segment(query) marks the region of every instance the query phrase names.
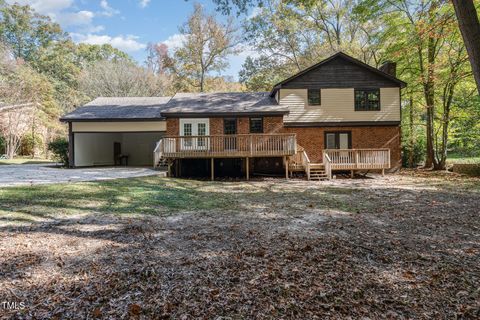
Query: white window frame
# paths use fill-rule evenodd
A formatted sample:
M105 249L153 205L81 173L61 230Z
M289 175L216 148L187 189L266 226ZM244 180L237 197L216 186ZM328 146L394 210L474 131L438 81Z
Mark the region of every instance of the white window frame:
M208 118L182 118L179 120L180 132L180 136L184 136L184 124L192 124L192 136L198 136L198 125L202 123L206 125L205 135L208 136L209 134L209 127L210 127ZM181 146L182 150L206 150L209 146L209 142L207 138L205 141L200 140L200 138L192 138L188 140L186 139L182 139Z

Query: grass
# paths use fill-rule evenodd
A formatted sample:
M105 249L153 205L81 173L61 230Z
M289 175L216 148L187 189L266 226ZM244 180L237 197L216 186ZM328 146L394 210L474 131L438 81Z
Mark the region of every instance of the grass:
M9 165L28 164L38 164L49 163L53 163L53 161L49 159L41 159L33 158L35 159L30 158L18 157L19 158L9 159L0 159L0 165Z
M478 157L467 157L462 155L456 154L449 154L448 156L447 163L452 164L468 163L466 164L474 163L480 163L480 156Z
M365 210L369 203L354 203L348 199L352 196L353 190L327 187L310 190L303 188L297 188L293 185L280 180L274 186L245 182L217 182L162 178L154 176L130 179L121 179L97 182L84 182L78 183L12 187L0 189L0 216L4 216L3 220L20 222L33 221L37 219L54 219L65 216L99 213L121 215L147 215L166 216L180 212L187 213L207 212L220 213L230 212L235 213L252 210L266 211L279 210L293 214L304 213L306 208L323 208L354 213Z

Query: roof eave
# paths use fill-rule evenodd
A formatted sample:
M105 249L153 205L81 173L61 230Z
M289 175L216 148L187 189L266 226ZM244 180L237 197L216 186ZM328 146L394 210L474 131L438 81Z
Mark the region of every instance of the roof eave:
M270 115L275 116L279 116L284 115L290 112L287 110L278 110L276 111L262 111L240 112L232 112L234 111L226 112L166 112L162 113L166 118L189 117L213 117L236 116L268 116Z
M166 118L162 116L163 117L147 118L104 118L106 117L100 118L65 118L63 117L59 119L61 123L62 122L68 123L69 122L130 122L143 121L141 122L148 121L164 121L167 119Z

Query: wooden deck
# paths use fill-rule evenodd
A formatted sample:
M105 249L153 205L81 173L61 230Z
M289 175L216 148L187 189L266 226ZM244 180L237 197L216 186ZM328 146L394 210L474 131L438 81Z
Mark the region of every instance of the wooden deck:
M187 136L166 137L160 140L155 150L155 159L163 158L170 159L199 158L237 158L260 157L281 157L294 155L296 152L296 138L295 134L242 134L238 135L220 135L198 136Z
M312 163L304 149L300 146L297 147L298 153L290 157L289 166L289 172L305 172L308 180L315 179L321 180L324 179L331 179L333 171L351 171L352 177L355 171L362 170L382 170L382 175L385 169L391 168L390 157L390 149L383 148L375 149L329 149L323 150L323 161L320 163Z

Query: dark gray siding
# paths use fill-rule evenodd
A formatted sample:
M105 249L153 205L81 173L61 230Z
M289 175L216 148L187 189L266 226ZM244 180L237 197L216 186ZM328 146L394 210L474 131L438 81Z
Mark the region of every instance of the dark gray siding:
M391 87L400 87L398 83L365 68L339 56L335 58L281 85L282 88L302 89L311 88L368 88Z

